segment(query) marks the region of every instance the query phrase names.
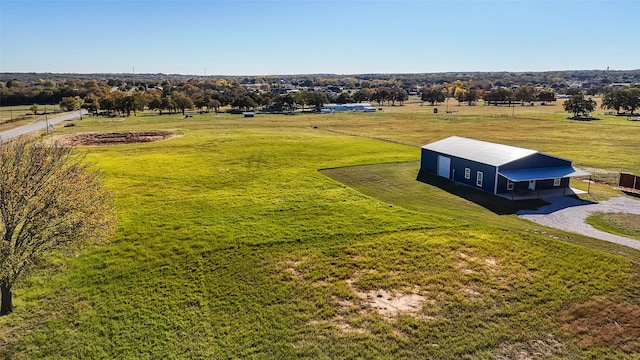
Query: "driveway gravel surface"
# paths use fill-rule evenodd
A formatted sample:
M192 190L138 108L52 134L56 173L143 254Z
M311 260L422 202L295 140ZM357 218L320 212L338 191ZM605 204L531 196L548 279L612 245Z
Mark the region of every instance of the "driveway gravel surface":
M640 201L624 197L618 197L600 202L594 202L584 201L569 197L555 197L543 199L551 204L549 204L536 210L525 210L518 212L518 216L543 225L563 230L580 234L634 248L640 250L640 241L625 237L611 234L594 228L590 225L586 223L586 218L592 213L599 212L640 214Z

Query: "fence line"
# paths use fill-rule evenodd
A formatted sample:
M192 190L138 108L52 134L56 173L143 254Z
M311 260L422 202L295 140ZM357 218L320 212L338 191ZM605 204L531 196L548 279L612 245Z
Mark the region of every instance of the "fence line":
M621 187L638 190L640 190L640 176L636 176L632 174L622 173L620 173L618 185Z

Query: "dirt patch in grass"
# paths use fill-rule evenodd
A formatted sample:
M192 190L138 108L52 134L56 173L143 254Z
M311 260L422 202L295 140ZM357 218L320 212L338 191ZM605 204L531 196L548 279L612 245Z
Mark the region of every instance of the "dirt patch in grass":
M621 350L630 353L640 352L640 306L624 301L619 301L601 298L594 298L583 303L570 305L560 313L560 318L563 324L562 329L567 335L576 340L579 346L586 348L605 346Z
M329 321L333 325L342 331L362 333L369 332L369 322L366 315L377 314L387 321L392 321L401 315L410 315L414 317L431 320L435 317L423 315L423 305L428 304L433 305L434 301L428 299L420 293L420 289L416 287L408 290L390 290L386 289L362 290L356 284L365 273L375 272L374 270L357 271L345 280L350 296L346 298L333 296L331 302L335 309L335 313ZM280 270L288 274L298 281L304 280L304 264L305 260L285 261L279 265ZM327 286L327 281L321 281L321 286ZM313 286L318 286L318 282L313 282Z
M487 275L495 275L499 273L501 269L495 258L491 257L482 258L473 255L473 249L469 248L465 248L455 253L454 255L456 259L454 265L461 273L469 275L478 272Z
M422 305L425 301L425 297L417 293L404 293L397 291L389 291L382 289L373 290L365 292L360 291L350 283L350 288L356 295L360 299L361 309L367 312L374 312L379 314L387 320L391 320L401 314L411 314L417 316L421 315Z
M66 145L75 146L92 146L109 145L126 144L150 142L164 140L175 136L174 132L166 130L153 130L149 131L143 131L100 133L85 133L62 136L56 140Z

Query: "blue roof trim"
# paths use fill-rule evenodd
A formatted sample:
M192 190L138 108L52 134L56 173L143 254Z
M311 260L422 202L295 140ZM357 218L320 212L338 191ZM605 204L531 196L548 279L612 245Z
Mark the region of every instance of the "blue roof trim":
M510 180L515 182L533 180L541 180L559 178L583 176L591 175L590 173L572 166L565 167L537 168L527 169L498 171L498 174Z

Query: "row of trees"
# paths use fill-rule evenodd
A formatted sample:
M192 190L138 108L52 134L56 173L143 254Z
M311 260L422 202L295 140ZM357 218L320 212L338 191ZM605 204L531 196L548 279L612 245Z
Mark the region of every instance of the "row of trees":
M640 88L628 88L626 89L620 89L612 91L606 94L605 95L602 100L602 107L608 109L615 110L617 114L625 114L627 111L630 115L634 115L634 111L640 107Z
M448 88L440 86L438 87L424 87L421 92L421 97L422 101L429 102L432 106L442 102L448 97L452 96L460 103L465 102L472 106L477 101L481 99L490 104L496 105L505 104L511 104L516 102L527 103L538 101L544 104L548 102L552 102L556 100L555 93L551 90L542 90L528 85L522 86L514 90L504 87L500 87L486 91L479 89L460 87L462 86L455 86Z
M640 88L629 88L625 89L621 89L610 92L603 97L601 108L615 110L618 115L626 114L633 115L636 109L640 108ZM590 98L585 98L584 94L577 94L566 100L563 106L566 111L573 113L574 117L582 117L586 116L596 108L596 102Z
M244 88L235 88L231 91L227 89L219 90L208 89L204 90L192 87L178 87L170 90L159 89L122 91L118 89L97 95L92 93L82 98L78 96L63 97L59 104L63 110L70 111L82 108L94 114L101 112L111 113L116 112L128 116L132 113L146 109L154 111L174 113L181 112L194 108L203 111L219 111L220 107L227 106L240 110L251 110L260 107L273 111L288 111L298 108L304 109L308 107L318 110L325 104L330 102L345 103L368 101L374 101L381 105L402 105L408 99L408 95L404 90L385 88L376 89L366 88L353 93L343 92L336 96L332 94L303 90L278 95L267 92L262 93L244 90Z
M166 93L156 89L147 92L137 91L126 92L117 90L100 97L91 94L83 99L78 96L64 97L60 103L61 109L68 111L83 108L96 115L101 111L109 113L118 112L126 116L147 109L154 111L174 113L180 111L184 114L186 110L195 108L208 111L219 111L220 107L228 105L239 110L250 110L261 106L273 111L289 111L301 106L302 110L307 106L318 110L325 104L331 101L342 103L369 101L375 101L379 104L401 105L409 96L402 90L394 90L387 88L376 89L366 88L352 94L345 92L331 99L327 94L303 90L286 94L276 95L268 93L245 92L242 96L233 97L223 96L221 92L214 91L208 94L195 94L195 100L184 91L173 91ZM453 96L460 102L466 102L470 105L482 98L487 103L496 105L539 101L543 103L555 101L555 95L552 91L538 90L532 87L523 86L514 91L506 88L500 88L485 92L478 89L467 90L456 86ZM634 115L635 110L640 108L640 88L629 88L609 92L603 97L602 108L615 110L619 114L627 113ZM596 105L593 100L585 98L583 94L576 94L566 101L564 105L566 111L573 112L575 117L592 112ZM424 87L422 91L422 101L435 105L444 101L451 93L442 87ZM39 107L35 103L31 109L36 113Z

